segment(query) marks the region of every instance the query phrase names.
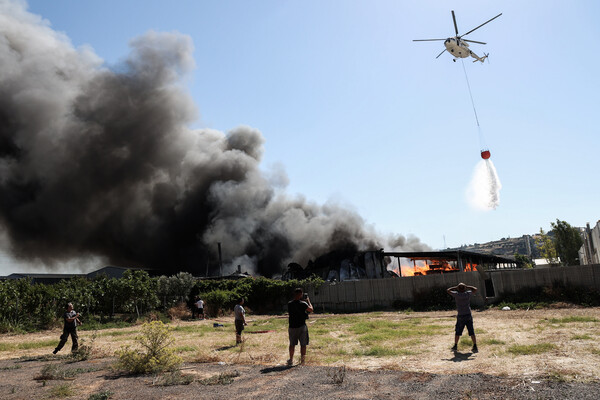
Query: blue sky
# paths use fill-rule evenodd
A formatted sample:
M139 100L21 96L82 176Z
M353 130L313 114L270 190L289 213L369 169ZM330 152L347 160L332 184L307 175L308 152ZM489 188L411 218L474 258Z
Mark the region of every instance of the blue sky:
M244 123L260 130L266 139L263 169L268 172L275 165L282 165L289 176L288 194L299 194L317 203L336 202L354 209L380 232L413 235L435 248L452 247L533 233L558 218L577 226L600 219L597 151L600 147L597 118L599 100L600 3L593 1L457 1L453 2L425 1L308 0L302 1L113 1L90 2L29 0L29 10L48 20L54 30L64 32L75 46L89 45L109 65L115 65L129 53L128 41L150 30L186 33L193 39L197 67L184 83L198 106L198 118L193 127L227 131ZM414 43L412 39L446 37L454 34L450 10L454 9L461 34L501 12L501 17L467 37L489 43L470 47L477 53L490 52L489 64L465 62L482 130L503 186L498 209L484 213L470 208L464 194L479 156L477 129L461 64L447 54L434 58L444 48L441 42Z

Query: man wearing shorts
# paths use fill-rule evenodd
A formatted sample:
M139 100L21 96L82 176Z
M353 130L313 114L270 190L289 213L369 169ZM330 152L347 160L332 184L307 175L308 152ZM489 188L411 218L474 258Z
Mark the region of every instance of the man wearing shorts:
M198 317L204 319L204 304L203 300L198 297L197 296L197 300L195 304L196 309Z
M454 346L450 349L453 351L457 351L457 346L459 339L463 332L465 326L466 326L473 343L472 352L477 353L478 351L471 312L470 304L470 300L473 294L477 292L477 288L473 286L468 286L463 283L459 283L457 286L448 288L446 292L454 298L457 306L457 320L455 328L455 341Z
M288 303L289 323L289 327L288 331L289 335L289 358L286 365L293 366L293 359L296 345L300 342L301 354L301 364L305 363L305 358L307 347L309 340L308 329L305 322L308 317L308 313L313 312L313 307L308 296L304 296L303 291L300 287L294 290L294 299Z

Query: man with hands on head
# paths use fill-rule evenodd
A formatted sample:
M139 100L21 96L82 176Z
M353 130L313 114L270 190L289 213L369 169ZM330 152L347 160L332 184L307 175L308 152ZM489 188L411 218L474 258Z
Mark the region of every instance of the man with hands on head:
M450 349L457 352L457 346L465 326L466 326L473 343L472 353L477 353L478 351L475 334L473 326L473 320L470 305L471 296L477 292L477 288L473 286L468 286L463 283L459 283L458 285L447 289L447 293L452 296L455 300L457 308L457 320L455 328L455 337L454 346Z

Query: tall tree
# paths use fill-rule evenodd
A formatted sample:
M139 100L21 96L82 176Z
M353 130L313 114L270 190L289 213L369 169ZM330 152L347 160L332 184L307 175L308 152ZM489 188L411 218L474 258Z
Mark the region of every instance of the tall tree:
M542 228L540 228L540 233L535 239L537 245L541 256L545 259L549 265L554 266L559 265L559 262L555 244L551 237L547 234L546 234Z
M554 242L557 254L560 258L562 265L579 265L578 252L583 243L579 229L572 227L569 223L557 219L555 224L554 222L551 223L554 233Z

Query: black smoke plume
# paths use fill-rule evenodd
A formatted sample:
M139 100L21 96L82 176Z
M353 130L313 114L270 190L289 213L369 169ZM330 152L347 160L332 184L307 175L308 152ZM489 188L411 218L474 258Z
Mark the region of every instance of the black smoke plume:
M181 84L182 77L194 67L191 38L180 34L150 32L131 41L131 53L123 63L109 68L88 48L75 49L65 36L52 30L47 22L28 12L22 2L0 0L0 222L13 256L24 261L39 260L49 267L70 259L99 255L114 264L152 267L168 273L183 270L200 273L205 271L207 260L216 267L216 242L223 243L225 261L242 262L266 276L271 276L292 260L304 265L311 259L334 249L382 247L382 242L355 212L331 205L320 206L285 194L278 182L285 181L284 173L276 173L271 179L259 170L264 138L258 130L242 126L225 133L209 129L194 130L187 128L197 117L195 106Z

